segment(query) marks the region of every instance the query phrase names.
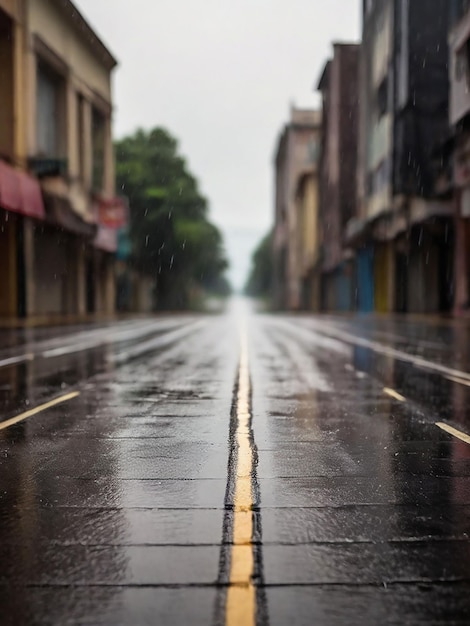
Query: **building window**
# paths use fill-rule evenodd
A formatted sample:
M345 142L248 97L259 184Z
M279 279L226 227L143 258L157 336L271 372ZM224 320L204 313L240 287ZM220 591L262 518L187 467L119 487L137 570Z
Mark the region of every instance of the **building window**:
M368 172L366 184L368 196L370 196L382 193L389 183L390 176L391 172L390 167L390 162L388 158L386 158L379 164L375 170Z
M50 158L57 158L61 156L62 148L62 144L64 133L61 132L64 109L64 92L63 81L59 75L55 74L52 70L42 63L38 61L37 72L37 116L36 123L37 145L37 152L38 156Z
M82 181L85 176L86 163L85 146L85 135L84 112L84 97L78 92L77 97L76 111L77 109L77 122L78 136L77 140L78 160L78 171L79 177Z
M317 162L319 158L319 144L317 140L311 140L308 145L307 163L317 163Z
M388 107L388 78L386 75L380 84L377 90L376 104L377 110L378 120L382 117L387 113Z
M454 24L460 20L470 9L470 0L454 0L452 7L453 11L452 12L452 23Z
M92 186L94 190L99 191L103 189L104 185L105 155L106 133L106 117L93 106L92 111Z
M456 54L455 71L455 79L460 82L466 79L468 87L470 87L470 38Z
M409 0L400 0L399 39L397 77L397 104L401 109L407 104L409 93Z

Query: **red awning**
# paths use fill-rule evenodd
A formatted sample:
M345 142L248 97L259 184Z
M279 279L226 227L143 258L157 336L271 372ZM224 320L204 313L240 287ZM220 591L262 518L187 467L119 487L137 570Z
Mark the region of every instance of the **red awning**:
M43 220L45 219L45 211L40 186L38 180L26 173L15 169L4 162L0 160L0 206L7 210L17 212L30 217Z

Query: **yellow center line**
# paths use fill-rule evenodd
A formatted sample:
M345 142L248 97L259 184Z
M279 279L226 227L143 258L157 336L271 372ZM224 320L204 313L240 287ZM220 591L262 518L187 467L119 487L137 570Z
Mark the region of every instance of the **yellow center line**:
M388 395L393 398L401 402L405 402L406 398L393 389L386 387L384 387L383 391Z
M470 436L463 432L456 429L449 425L442 422L437 422L436 425L437 426L444 431L454 436L464 442L470 445Z
M252 484L253 454L250 442L250 389L247 338L243 332L241 346L241 355L238 379L237 412L237 422L236 439L238 451L237 456L237 466L235 470L234 516L233 525L233 543L231 552L229 585L227 594L226 613L226 626L255 626L256 620L256 595L253 583L254 559L252 539L253 539L253 499Z
M73 399L80 395L80 392L75 391L64 395L54 399L44 404L38 406L3 422L0 422L0 430L5 429L24 420L50 408L62 403Z

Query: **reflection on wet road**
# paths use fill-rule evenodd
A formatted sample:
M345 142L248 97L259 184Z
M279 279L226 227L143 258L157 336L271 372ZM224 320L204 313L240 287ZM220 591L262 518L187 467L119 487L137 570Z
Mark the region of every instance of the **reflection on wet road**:
M470 326L463 322L396 319L247 315L245 353L240 342L240 310L235 308L223 316L178 316L56 331L1 332L0 365L0 603L2 624L234 624L252 614L252 623L277 625L344 624L466 624L470 622L470 446L465 439L470 433Z

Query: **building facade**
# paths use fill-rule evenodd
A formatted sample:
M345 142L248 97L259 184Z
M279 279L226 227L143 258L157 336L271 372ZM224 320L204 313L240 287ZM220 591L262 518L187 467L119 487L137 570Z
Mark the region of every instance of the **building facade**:
M318 111L297 109L292 107L290 122L284 128L278 142L275 159L275 220L273 242L273 302L276 309L297 310L304 307L307 301L315 302L315 282L312 264L316 263L317 245L316 226L317 222L316 179L316 167L321 116ZM308 223L313 228L306 238L301 236L302 223Z
M296 221L297 237L296 248L298 252L297 264L297 276L300 292L300 301L299 308L303 310L320 311L320 269L319 265L320 257L319 207L318 172L317 155L312 153L312 164L300 174L297 184L296 195Z
M10 71L0 74L0 80L9 83L0 92L6 106L0 108L4 121L11 116L13 124L0 123L0 201L1 237L9 244L1 251L8 264L0 264L2 290L0 316L15 318L82 316L89 314L111 314L115 308L115 284L114 257L117 246L117 226L125 216L122 202L115 197L111 123L112 119L111 77L116 61L70 0L0 0L0 52ZM15 201L11 201L12 189L17 189Z
M449 36L450 54L449 74L450 84L450 106L449 110L450 132L450 177L454 200L454 220L455 242L454 256L455 278L455 290L454 309L457 315L469 310L470 302L470 127L470 3L462 0L450 0L450 32Z
M322 122L320 168L320 199L322 266L322 310L352 310L355 306L355 266L352 253L345 245L345 229L348 222L356 213L356 177L357 165L358 71L359 47L355 44L335 43L333 47L333 58L326 63L318 87L322 97Z
M433 152L448 132L448 43L449 6L447 0L363 0L363 33L359 74L360 105L359 114L358 171L358 202L356 214L349 222L346 233L348 243L355 246L358 263L357 284L359 308L365 310L415 312L435 312L449 310L453 295L452 266L453 234L452 201L436 192L437 169Z

